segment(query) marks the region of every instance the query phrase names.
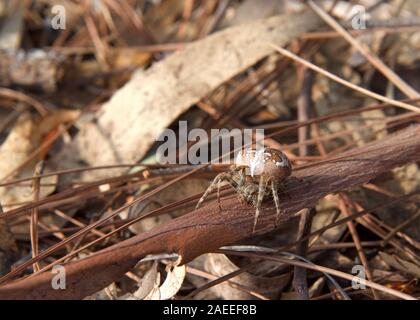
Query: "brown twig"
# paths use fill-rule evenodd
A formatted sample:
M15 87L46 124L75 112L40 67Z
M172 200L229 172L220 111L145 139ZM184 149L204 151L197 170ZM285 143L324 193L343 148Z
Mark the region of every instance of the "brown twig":
M299 266L295 266L294 269L293 287L297 293L300 300L309 300L309 294L307 280L307 269ZM306 209L302 213L300 219L297 240L298 241L302 239L308 235L311 231L312 221L314 216L316 212L314 208L310 209ZM298 256L306 257L308 249L309 240L305 240L298 243L296 248L296 252Z
M303 122L309 120L309 115L312 103L312 98L313 72L303 68L303 79L301 93L298 102L298 121ZM298 298L302 300L309 300L309 294L307 280L307 269L299 266L295 266L294 269L293 286L298 295ZM306 209L301 213L297 238L298 241L307 236L311 231L312 222L315 211L314 207L311 209ZM307 254L309 240L300 242L297 246L296 251L297 255L306 258ZM298 129L298 137L299 143L306 141L309 137L309 127L302 127ZM306 156L308 153L308 149L307 145L300 145L299 150L300 156Z

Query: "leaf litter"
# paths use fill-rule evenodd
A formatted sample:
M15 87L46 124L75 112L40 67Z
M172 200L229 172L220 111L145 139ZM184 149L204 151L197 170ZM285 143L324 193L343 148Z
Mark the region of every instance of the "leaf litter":
M0 218L0 297L24 297L25 293L7 283L13 279L20 281L28 291L44 288L40 273L26 280L24 276L32 273L32 246L36 243L48 259L35 259L42 268L65 260L102 275L96 268L113 249L121 260L121 270L104 274L100 286L92 282L82 294L76 288L66 296L89 299L160 300L189 298L200 299L302 299L293 279L297 269L288 264L265 258L257 259L258 250L247 256L216 252L218 247L231 244L278 249L286 247L293 252L301 213L291 201L284 199L289 214L278 227L272 226L268 215L262 231L254 237L246 232L247 221L240 212L252 213L252 209L236 202L231 188L222 188L222 213L210 206L195 213L207 221L189 215L212 177L226 167L214 166L206 171L173 171L156 163L156 139L165 129L174 127L179 120L187 120L192 128L266 128L267 143L283 148L291 158L296 172L310 172L313 165L315 190L305 189L306 197L299 198L299 203L311 203L316 209L306 254L308 273L304 280L310 299L343 299L317 266L351 275L353 266L367 263L375 289L352 289L351 299L388 299L393 295L418 298L420 234L418 212L419 160L413 133L418 123L417 100L410 100L420 89L417 79L419 6L417 1L390 1L375 5L369 0L358 1L367 11L368 30L350 29L352 7L347 1L324 1L321 7L385 65L385 70L371 64L371 58L357 48L301 1L221 1L198 2L189 7L187 1L104 1L85 7L76 1L12 2L0 7L0 87L1 105L0 138L1 203L3 210ZM272 45L284 48L341 78L372 92L414 106L411 112L381 103L315 72L310 97L308 136L302 140L294 126L301 120L298 112L304 66L276 53ZM353 173L346 177L350 167L328 164L339 169L337 182L328 179L331 171L320 175L323 164L343 155L355 162L359 148L375 158L374 172L365 180ZM69 30L53 30L47 26L53 17L51 5L64 2ZM156 249L181 254L185 260L175 262L162 258L150 263L135 264ZM371 143L409 155L396 160L384 150L384 159L393 159L392 165L378 163L378 152L368 148ZM47 163L37 192L34 188L33 177L36 165L41 159ZM367 213L353 220L353 233L347 222L325 228L345 218L340 198L350 214ZM30 212L39 214L37 239L30 236ZM129 259L118 245L139 242L137 249L126 249L134 255ZM162 242L149 244L148 235L160 235ZM348 280L337 277L337 286L352 287ZM204 230L207 225L218 226L218 221L225 221L220 229ZM317 186L317 179L329 181L330 186ZM186 172L191 175L186 179L171 182ZM401 79L387 77L390 71L397 73ZM405 85L412 87L411 95L401 89ZM307 155L299 154L303 144L307 147ZM47 296L58 298L54 292L46 290ZM414 194L406 202L396 200ZM26 264L21 273L14 267ZM78 271L69 275L78 281ZM76 234L75 239L67 243L66 239ZM341 189L335 184L353 187Z

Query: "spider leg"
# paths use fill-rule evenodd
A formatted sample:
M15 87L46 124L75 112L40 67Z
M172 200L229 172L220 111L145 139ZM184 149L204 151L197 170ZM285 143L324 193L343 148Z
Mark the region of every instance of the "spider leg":
M272 180L271 183L271 189L272 193L276 208L276 217L275 224L277 225L280 214L280 202L278 194L278 183L274 180Z
M213 181L209 186L202 196L199 200L195 208L196 210L200 207L202 203L217 186L218 192L219 209L221 210L220 197L220 184L222 181L226 181L230 184L235 188L237 187L237 183L232 179L232 172L225 172L217 175Z
M238 187L242 187L245 184L246 176L245 172L246 168L244 167L240 167L235 170L239 172L240 172L240 178L237 184Z
M220 193L221 179L219 179L217 183L217 199L218 201L219 211L222 211L220 197Z
M224 175L226 175L226 173L221 173L217 175L209 186L199 200L195 208L196 209L198 209L202 203L207 197L214 189L217 185L218 187L221 180L222 180Z
M265 192L266 192L267 180L262 176L260 177L258 193L256 204L256 211L254 220L254 224L252 233L254 234L256 228L258 217L260 213L261 204L264 198Z

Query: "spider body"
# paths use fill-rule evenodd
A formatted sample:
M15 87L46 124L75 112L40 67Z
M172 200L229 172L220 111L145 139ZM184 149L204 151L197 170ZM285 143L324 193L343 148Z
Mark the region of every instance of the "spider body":
M262 202L270 196L273 197L276 207L277 220L281 212L280 211L278 192L282 181L289 177L292 171L290 162L285 154L277 149L269 148L263 148L258 150L252 149L243 149L237 156L234 164L228 172L218 174L198 202L196 208L198 208L212 190L214 190L217 186L218 192L219 208L220 204L219 192L221 182L226 181L238 192L240 200L253 205L256 209L253 230L254 234Z

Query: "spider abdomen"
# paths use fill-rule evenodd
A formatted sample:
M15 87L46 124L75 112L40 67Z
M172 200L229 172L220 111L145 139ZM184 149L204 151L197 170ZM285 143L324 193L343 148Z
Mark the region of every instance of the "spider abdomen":
M291 174L291 165L289 160L285 154L279 150L271 148L262 148L257 150L253 149L244 149L240 152L238 154L235 160L235 166L240 167L246 167L249 172L247 173L253 177L263 175L269 178L272 178L276 180L283 180Z

